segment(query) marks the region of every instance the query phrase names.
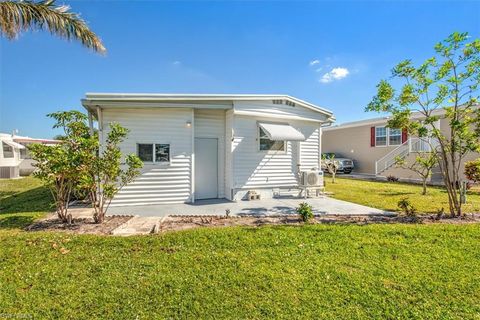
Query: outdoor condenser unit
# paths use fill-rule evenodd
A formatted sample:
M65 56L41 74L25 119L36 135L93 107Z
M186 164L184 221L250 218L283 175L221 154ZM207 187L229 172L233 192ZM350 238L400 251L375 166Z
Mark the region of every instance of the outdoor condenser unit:
M323 171L319 170L312 170L308 171L302 171L301 174L301 185L305 187L323 187L324 185L324 180Z

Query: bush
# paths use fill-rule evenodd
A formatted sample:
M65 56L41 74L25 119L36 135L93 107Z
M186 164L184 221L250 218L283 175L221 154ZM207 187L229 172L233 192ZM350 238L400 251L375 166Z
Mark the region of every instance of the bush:
M296 208L297 213L299 214L304 222L307 222L314 217L313 216L312 206L305 202L304 203L300 203L299 207Z
M464 173L468 180L470 180L474 182L479 182L480 180L480 158L475 160L466 162L465 165Z
M391 175L387 176L387 181L390 182L398 182L399 178L395 176Z
M416 217L416 209L407 198L404 198L400 200L397 205L404 212L407 217Z

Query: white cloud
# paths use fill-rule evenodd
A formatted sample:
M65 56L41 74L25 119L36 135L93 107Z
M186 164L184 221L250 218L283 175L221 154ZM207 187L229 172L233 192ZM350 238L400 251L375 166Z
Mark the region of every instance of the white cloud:
M181 65L181 61L175 60L177 61L173 61L172 64L177 66L180 65Z
M317 59L315 60L310 61L309 65L312 66L314 66L320 63L321 62Z
M348 76L350 72L347 68L339 67L335 68L334 68L330 71L324 74L319 81L323 83L329 83L335 80L339 80L344 78Z

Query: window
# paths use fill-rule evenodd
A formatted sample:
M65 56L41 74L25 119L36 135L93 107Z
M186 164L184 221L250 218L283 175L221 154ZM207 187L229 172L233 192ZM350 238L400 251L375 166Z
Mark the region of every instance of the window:
M168 144L156 144L155 147L155 161L158 162L170 162L170 145Z
M138 155L141 160L145 162L166 163L170 162L170 144L137 144L137 149Z
M389 145L401 145L402 143L402 130L400 129L395 129L389 128Z
M262 151L285 151L285 141L276 141L270 140L264 130L260 127L259 128L259 150Z
M375 145L378 146L386 146L387 144L387 128L385 127L376 127L375 130Z
M24 149L20 149L20 159L31 159L31 158L30 154L28 150L28 145L30 144L24 143L21 144L25 146L25 148Z
M382 127L375 127L375 146L394 146L401 145L402 143L402 131L401 129Z
M3 157L6 158L14 158L13 147L9 145L4 142L2 142L3 150Z

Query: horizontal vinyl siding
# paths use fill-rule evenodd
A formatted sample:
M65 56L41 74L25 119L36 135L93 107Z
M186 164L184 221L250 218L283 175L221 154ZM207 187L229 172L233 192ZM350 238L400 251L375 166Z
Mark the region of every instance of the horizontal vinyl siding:
M265 115L265 117L274 116L298 117L311 119L318 120L326 120L326 116L323 114L307 108L298 105L294 106L290 106L285 104L274 104L270 101L236 101L234 104L234 110L239 111L253 112L259 114Z
M218 140L218 198L225 198L225 132L225 110L196 109L195 112L195 120L194 122L195 138L217 138ZM197 171L200 168L196 168Z
M108 123L117 122L130 130L127 138L120 146L123 154L136 154L137 143L170 143L171 155L170 165L145 163L142 169L142 174L131 183L123 187L112 201L112 206L156 204L167 204L189 202L191 195L191 169L192 129L186 126L186 121L192 121L192 109L166 108L160 109L107 109L103 110L104 140L108 132Z
M320 129L318 125L311 125L305 124L301 127L304 132L306 139L305 141L300 142L300 170L310 170L313 168L319 169L320 155Z
M235 116L234 121L233 162L234 170L234 188L256 188L297 186L297 179L296 175L298 162L296 148L298 148L298 142L287 142L287 148L286 152L267 152L258 150L257 131L257 122L263 120L249 117ZM289 124L302 132L306 137L307 141L301 143L302 159L305 159L305 166L318 167L318 138L319 128L317 124L311 122L295 121L290 121Z

